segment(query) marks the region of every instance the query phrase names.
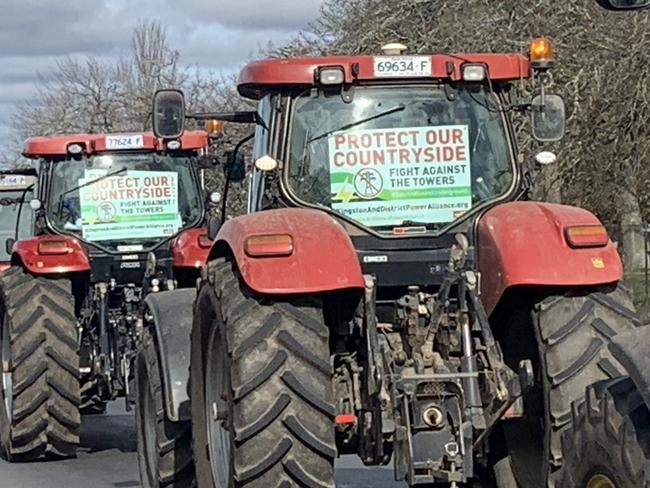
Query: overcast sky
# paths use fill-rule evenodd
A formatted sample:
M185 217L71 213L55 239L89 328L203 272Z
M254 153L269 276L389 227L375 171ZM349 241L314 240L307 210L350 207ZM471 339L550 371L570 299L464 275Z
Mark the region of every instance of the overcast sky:
M237 69L242 61L256 54L260 46L264 46L270 41L282 43L315 18L322 0L38 0L0 0L0 140L5 140L9 133L9 121L16 102L33 96L38 73L46 74L58 58L70 55L77 56L91 55L104 58L115 58L128 49L133 28L139 20L160 20L167 28L171 45L180 50L183 64L198 64L203 67L216 70L232 71Z

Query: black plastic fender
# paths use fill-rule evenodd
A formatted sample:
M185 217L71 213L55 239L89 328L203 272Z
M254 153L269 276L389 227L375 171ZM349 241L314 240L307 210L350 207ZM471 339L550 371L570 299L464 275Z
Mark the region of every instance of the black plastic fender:
M158 350L158 356L163 377L163 395L166 412L169 420L174 421L188 420L192 417L190 413L189 384L190 337L193 318L193 307L196 296L196 289L192 288L180 289L149 294L144 301L153 317L153 324Z
M625 370L625 374L631 378L638 390L647 406L650 407L650 325L644 325L633 330L623 333L617 335L612 338L609 348L615 359L621 363Z

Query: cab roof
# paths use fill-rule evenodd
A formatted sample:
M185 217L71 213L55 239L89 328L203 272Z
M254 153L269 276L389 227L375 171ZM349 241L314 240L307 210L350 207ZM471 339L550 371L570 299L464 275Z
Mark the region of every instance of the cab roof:
M34 158L52 156L62 156L70 154L69 147L74 144L81 145L83 154L94 154L98 153L129 150L130 151L163 151L166 147L166 142L162 139L158 138L151 132L136 132L134 133L99 134L76 134L39 137L33 137L26 140L24 144L23 155L28 158ZM187 131L178 139L181 147L175 150L195 150L208 147L208 133L204 131ZM120 145L120 140L126 143Z
M390 56L380 56L362 55L351 56L308 57L285 59L269 59L251 62L243 68L239 75L238 90L242 96L253 99L259 99L271 90L286 87L302 87L317 86L317 71L322 68L343 67L346 84L358 81L374 81L385 80L393 82L400 77L383 77L375 73L375 58L389 58ZM466 63L479 63L487 66L487 74L490 80L500 82L520 80L531 77L531 64L527 57L517 53L498 54L494 53L480 53L476 54L463 54L403 55L395 56L395 60L410 57L418 58L425 56L431 59L431 75L419 79L461 81L461 66Z

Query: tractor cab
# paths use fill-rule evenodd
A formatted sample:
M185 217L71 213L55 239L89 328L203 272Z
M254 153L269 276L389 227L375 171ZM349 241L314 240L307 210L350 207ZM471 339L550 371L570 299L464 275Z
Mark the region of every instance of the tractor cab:
M382 286L404 287L414 282L424 285L438 285L457 232L467 233L473 247L476 219L498 203L520 199L526 194L527 184L511 118L512 112L531 112L534 136L539 140L552 142L562 137L564 130L564 106L560 97L545 92L553 62L553 46L546 38L533 41L530 55L510 54L406 55L404 45L392 44L384 46L382 55L262 60L247 65L240 74L238 90L245 97L259 101L259 112L266 125L257 128L250 201L252 212L282 205L320 210L330 215L344 226L354 243L365 271L376 274ZM524 101L516 96L513 84L526 81L536 93Z
M29 204L35 191L36 173L35 169L0 170L0 241L6 245L0 247L0 270L4 271L10 265L11 255L11 249L15 241L30 236L32 232L33 214Z
M103 135L73 135L31 138L25 142L24 156L40 161L41 175L38 197L34 204L37 208L36 230L41 248L49 246L55 249L74 249L80 246L89 262L92 282L113 280L119 283L142 283L148 259L154 259L162 275L148 277L164 281L171 280L174 268L195 270L204 257L209 244L201 227L205 220L206 199L204 195L200 165L209 142L208 134L203 131L193 131L176 140L161 141L150 133ZM170 281L169 286L174 287L177 283ZM180 240L183 244L182 249L177 245Z
M517 163L517 148L509 116L513 111L531 109L543 115L533 117L535 132L541 140L552 141L561 138L564 128L564 107L559 97L552 95L536 96L532 102L520 103L511 97L512 83L545 74L552 64L552 47L546 39L540 39L532 47L541 51L535 61L518 54L404 55L405 45L386 45L382 56L359 56L260 61L249 65L241 72L238 89L242 95L259 101L259 110L270 129L260 128L255 158L270 157L275 164L260 159L253 180L253 210L259 210L268 205L263 197L265 175L277 168L282 170L280 184L282 199L291 205L318 208L340 219L352 235L372 236L383 239L439 235L497 202L515 198L522 188L521 165ZM545 76L541 76L538 88L543 91Z

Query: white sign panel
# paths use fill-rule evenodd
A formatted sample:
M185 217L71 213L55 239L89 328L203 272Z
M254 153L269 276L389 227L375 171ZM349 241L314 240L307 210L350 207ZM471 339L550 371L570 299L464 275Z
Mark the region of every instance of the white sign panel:
M144 140L143 135L112 135L110 136L106 136L106 149L111 150L116 150L139 149L144 147Z
M407 78L430 77L432 74L432 66L431 57L427 56L380 56L374 58L374 77L396 77Z

